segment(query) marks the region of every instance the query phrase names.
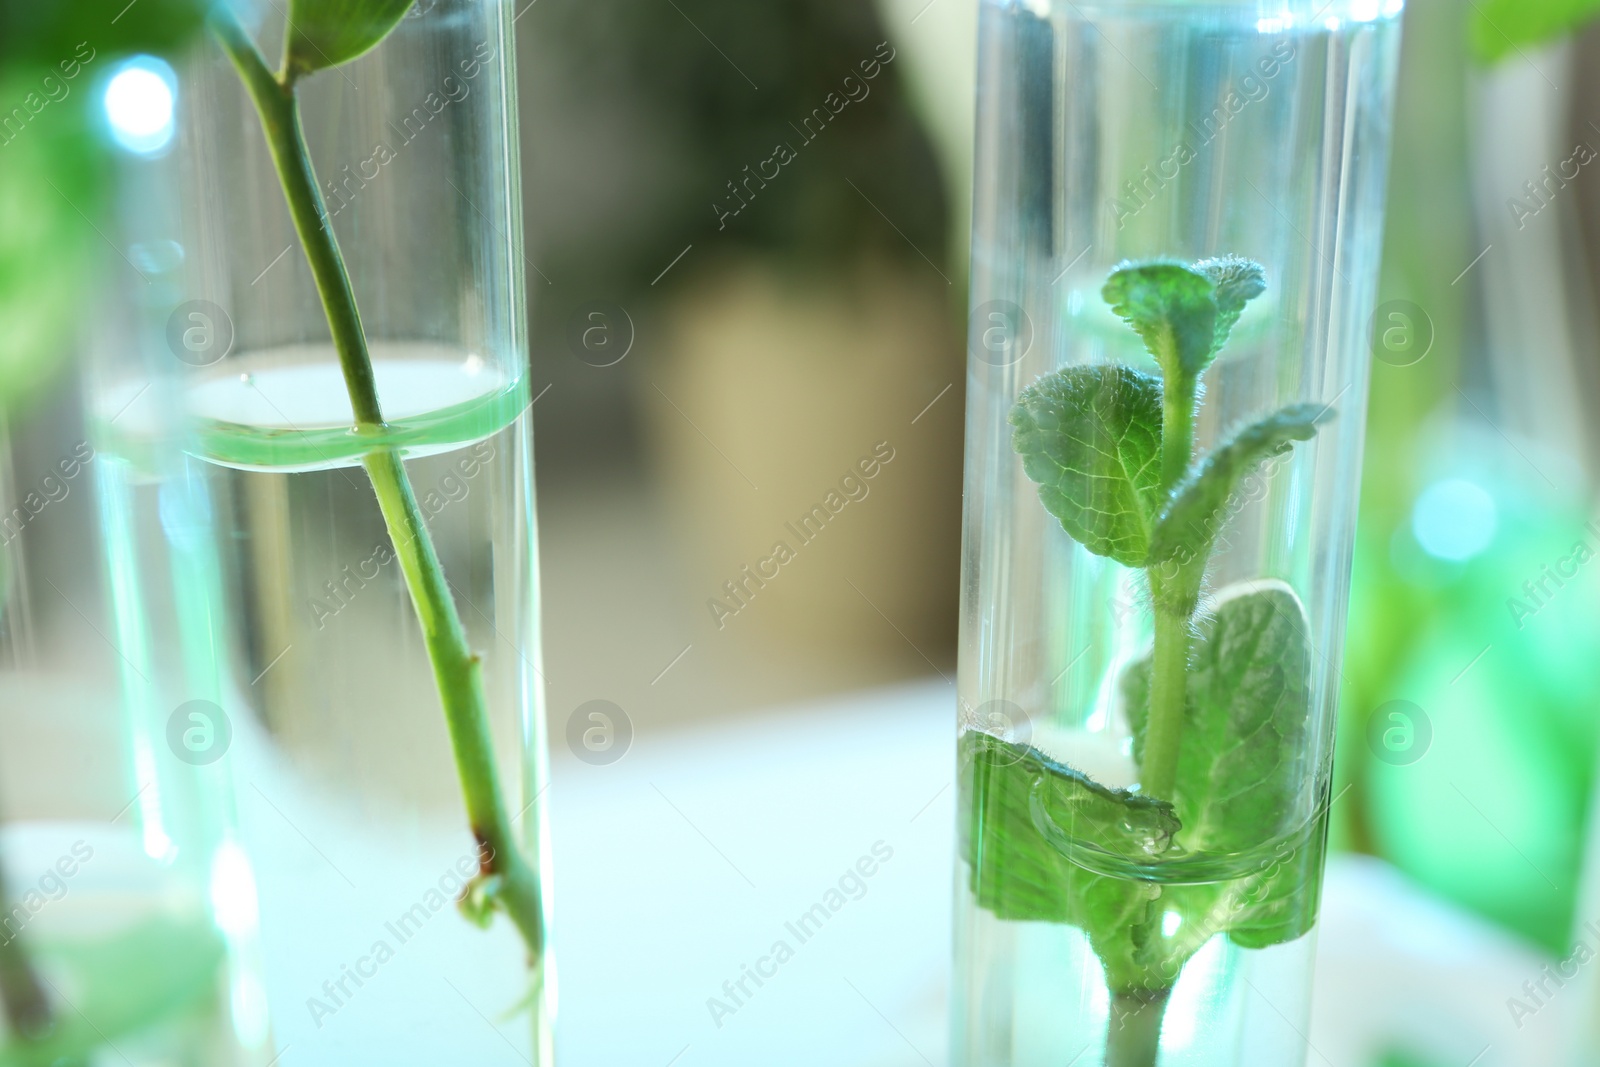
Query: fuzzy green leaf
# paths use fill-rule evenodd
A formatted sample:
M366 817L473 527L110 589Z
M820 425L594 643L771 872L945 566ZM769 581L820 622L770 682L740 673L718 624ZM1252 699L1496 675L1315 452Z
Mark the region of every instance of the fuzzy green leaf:
M1288 406L1246 427L1212 453L1174 491L1170 503L1156 523L1150 539L1149 562L1158 563L1176 558L1181 562L1206 558L1223 522L1228 502L1240 481L1266 459L1288 452L1295 441L1310 440L1330 409L1323 405L1307 403Z
M1163 382L1177 385L1180 394L1192 397L1199 378L1215 355L1218 312L1214 281L1200 270L1172 261L1161 260L1121 265L1110 275L1101 292L1111 309L1137 332L1161 369Z
M1029 746L1012 743L976 730L962 735L959 751L959 785L968 819L961 827L959 849L969 868L970 887L979 905L1004 920L1065 923L1085 930L1108 965L1136 980L1138 972L1127 931L1145 922L1155 891L1144 884L1102 876L1076 865L1051 843L1040 823L1045 820L1110 853L1148 860L1165 849L1178 825L1167 802L1106 788Z
M1253 877L1241 908L1228 927L1229 938L1245 949L1259 949L1296 940L1310 931L1317 918L1327 836L1327 821L1324 815L1311 821L1298 833L1278 842L1271 863L1258 875Z
M1481 60L1491 62L1501 59L1524 46L1535 47L1557 37L1572 33L1600 15L1600 0L1483 0L1474 4L1471 32L1474 49Z
M1067 368L1040 379L1022 393L1009 418L1014 428L1014 449L1021 455L1027 476L1038 484L1041 502L1071 536L1093 552L1129 566L1143 566L1147 554L1150 532L1160 508L1161 385L1157 379L1118 364Z
M348 62L371 50L398 24L412 4L412 0L291 0L285 64L291 76L304 76Z
M1314 921L1324 824L1320 822L1264 856L1257 869L1227 881L1198 884L1164 884L1098 874L1075 864L1051 839L1063 833L1115 855L1149 864L1170 853L1179 824L1167 802L1102 786L1031 747L970 730L959 746L961 809L968 815L960 829L959 848L977 905L1006 921L1062 923L1083 930L1102 964L1112 992L1170 989L1186 961L1213 936L1227 932L1243 947L1262 947L1299 938ZM1169 913L1180 920L1170 932L1163 920Z
M970 818L961 835L962 856L972 865L972 886L980 904L1002 918L1017 921L1047 921L1089 926L1108 905L1119 913L1122 907L1092 890L1096 882L1106 880L1075 865L1048 841L1044 819L1087 845L1144 863L1164 853L1179 825L1168 802L1105 787L1029 746L1012 743L980 731L969 731L962 735L960 750L960 785Z
M1214 329L1213 354L1221 352L1246 303L1261 294L1266 289L1265 272L1261 265L1251 260L1231 255L1202 261L1195 264L1195 269L1207 276L1215 286L1214 299L1218 309Z

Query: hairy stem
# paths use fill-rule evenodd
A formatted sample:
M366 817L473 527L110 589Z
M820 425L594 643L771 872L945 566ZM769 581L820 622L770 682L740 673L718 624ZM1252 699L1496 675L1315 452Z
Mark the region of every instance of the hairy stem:
M1174 788L1184 720L1191 621L1195 605L1191 591L1198 592L1198 578L1204 567L1205 560L1189 560L1180 564L1176 561L1148 570L1154 608L1154 640L1149 712L1140 781L1142 793L1171 800ZM1193 447L1194 384L1169 381L1163 384L1162 490L1170 494L1187 472Z
M1163 381L1163 431L1161 461L1161 483L1163 490L1169 491L1182 480L1190 464L1193 447L1193 422L1196 399L1196 386L1191 382L1169 382Z
M1173 795L1183 729L1188 665L1190 617L1172 612L1157 603L1154 615L1154 643L1148 717L1140 779L1140 792L1169 801Z
M235 65L257 109L294 224L314 277L341 365L358 432L374 437L375 447L363 459L418 616L446 720L471 828L480 845L480 880L493 903L505 911L521 933L534 964L542 954L544 934L538 875L518 846L503 803L494 758L479 656L470 648L446 578L398 451L376 444L385 430L366 339L345 262L330 224L305 141L292 75L274 75L246 31L221 5L211 19L212 30Z
M1152 991L1119 992L1113 995L1107 1033L1105 1067L1155 1067L1158 1061L1159 1041L1164 1014L1170 997L1170 988Z

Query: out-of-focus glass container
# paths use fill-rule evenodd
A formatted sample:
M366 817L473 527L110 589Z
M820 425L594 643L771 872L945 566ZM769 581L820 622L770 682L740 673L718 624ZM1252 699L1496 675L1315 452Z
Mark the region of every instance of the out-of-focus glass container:
M543 791L546 767L538 634L538 591L510 6L494 0L421 0L373 51L301 80L297 89L308 149L368 337L385 431L359 436L325 314L255 110L233 66L213 40L202 41L169 78L176 100L176 128L156 163L178 202L144 240L164 256L174 288L163 308L158 373L130 359L100 382L97 411L117 452L133 460L174 428L150 395L170 390L188 460L183 470L207 504L198 552L212 557L226 615L231 683L223 699L235 736L231 755L245 844L259 880L264 957L276 1048L286 1066L485 1062L510 1051L541 1065L551 1056L548 954L534 955L503 915L481 930L456 910L480 859L419 619L361 458L380 447L399 450L483 678L499 782L521 846L539 871L548 870ZM280 55L286 5L261 2L244 21L266 57ZM161 505L133 500L134 526Z
M220 708L224 686L215 661L214 573L205 574L206 552L169 553L162 525L181 535L196 500L181 479L161 490L145 482L149 525L115 530L117 548L102 569L97 525L129 518L120 507L125 471L78 422L76 405L58 397L41 414L17 412L18 448L0 443L0 730L0 1017L0 1063L80 1065L115 1062L141 1067L176 1064L262 1067L270 1057L268 1008L260 967L255 884L239 839Z

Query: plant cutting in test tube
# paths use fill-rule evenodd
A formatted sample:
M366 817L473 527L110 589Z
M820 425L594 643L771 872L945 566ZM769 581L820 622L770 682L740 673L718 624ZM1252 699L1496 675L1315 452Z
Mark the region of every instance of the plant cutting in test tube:
M1208 454L1194 457L1194 425L1205 371L1221 351L1247 303L1265 290L1264 270L1249 260L1229 256L1188 265L1166 260L1125 264L1111 274L1102 296L1141 339L1159 367L1159 377L1116 363L1067 367L1025 388L1012 411L1013 445L1046 510L1088 551L1143 572L1154 622L1153 649L1124 670L1119 687L1139 774L1136 790L1110 789L1033 747L972 730L962 739L962 784L971 814L961 841L977 903L1004 921L1066 923L1083 931L1102 964L1111 1000L1106 1067L1150 1067L1157 1063L1162 1017L1184 963L1214 936L1225 935L1242 948L1262 948L1295 940L1309 931L1315 919L1324 840L1323 819L1297 814L1310 759L1310 651L1304 607L1290 586L1274 579L1243 582L1216 591L1205 612L1199 610L1208 561L1234 489L1260 463L1312 437L1330 409L1318 404L1292 404L1243 427ZM1192 864L1210 858L1220 861L1204 876Z
M379 404L368 343L346 266L315 176L301 122L297 86L303 80L375 49L411 8L411 0L291 0L281 68L272 70L241 23L223 4L211 16L211 30L238 71L257 110L298 237L314 277L335 346L354 415L354 432L371 442L362 460L375 493L421 628L443 708L471 829L479 844L480 870L460 897L460 908L470 919L486 927L496 911L504 912L518 929L535 966L545 944L538 873L517 844L498 781L479 655L471 648L418 501Z

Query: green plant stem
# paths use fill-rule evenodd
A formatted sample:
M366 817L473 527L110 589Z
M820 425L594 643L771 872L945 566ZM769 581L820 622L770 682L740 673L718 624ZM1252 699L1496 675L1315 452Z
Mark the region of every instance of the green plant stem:
M538 875L519 849L502 800L494 758L479 656L471 650L444 573L402 461L395 449L379 446L362 460L373 486L419 620L444 711L471 827L480 845L480 885L519 929L534 964L542 954L544 934ZM246 30L221 6L212 17L211 27L238 71L258 111L289 209L315 280L337 351L359 433L379 438L385 430L366 339L347 270L322 199L303 132L292 76L272 74Z
M1191 461L1193 448L1193 422L1196 399L1194 383L1170 382L1163 380L1163 431L1161 461L1161 486L1168 492L1181 481L1187 472ZM1163 365L1170 366L1174 360Z
M1158 603L1154 613L1154 640L1149 711L1140 777L1141 793L1170 800L1173 795L1183 731L1190 638L1190 617L1167 610Z
M1172 799L1183 729L1191 622L1199 574L1203 571L1205 560L1190 560L1179 564L1176 560L1148 570L1154 608L1154 641L1149 713L1140 780L1142 793L1164 799ZM1162 490L1169 495L1187 473L1193 448L1194 385L1180 381L1163 381Z
M1113 994L1107 1033L1105 1067L1155 1067L1158 1061L1159 1039L1165 1011L1170 997L1170 989L1151 991L1140 990Z
M344 377L359 432L378 433L384 427L366 338L349 275L326 212L304 135L294 83L273 74L248 34L233 15L220 5L210 22L213 30L241 77L258 112L288 205L321 299Z
M400 456L391 448L372 452L362 461L374 487L416 610L441 698L472 830L483 849L484 874L501 878L494 896L521 932L531 953L538 955L544 943L538 877L519 851L501 797L493 751L479 656L470 649L449 588Z

